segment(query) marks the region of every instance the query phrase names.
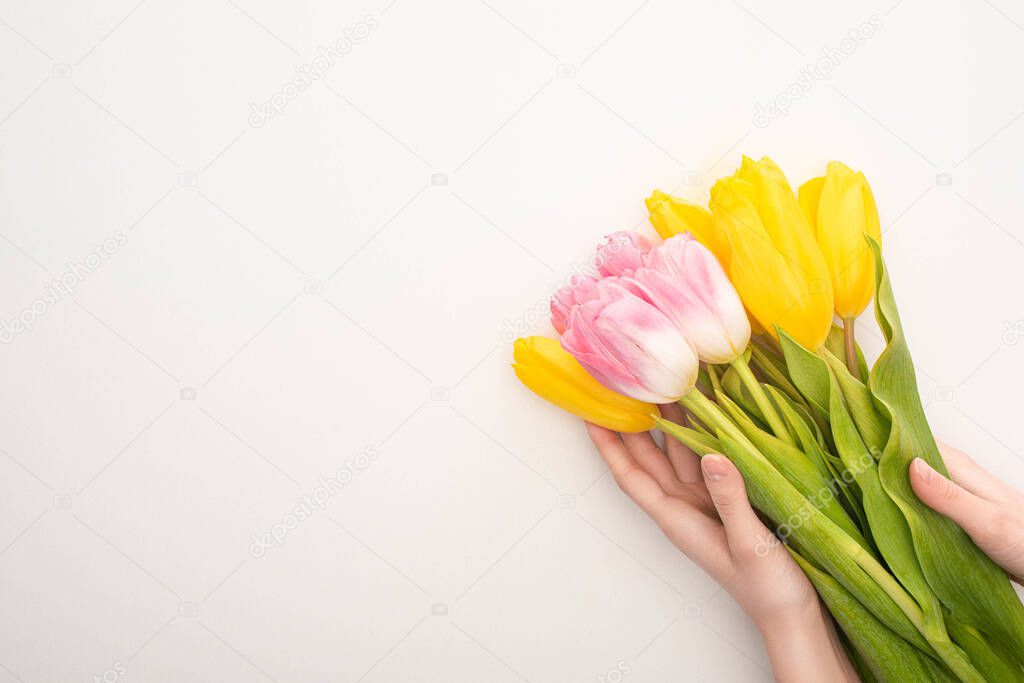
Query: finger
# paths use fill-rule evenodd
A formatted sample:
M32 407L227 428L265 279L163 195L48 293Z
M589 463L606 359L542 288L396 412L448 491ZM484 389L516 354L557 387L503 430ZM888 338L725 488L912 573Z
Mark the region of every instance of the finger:
M700 466L700 458L688 447L678 440L666 435L666 452L676 474L677 479L684 483L694 483L702 481ZM679 424L684 424L685 414L678 404L673 403L659 406L662 416L666 419Z
M913 489L922 502L934 510L953 520L977 541L987 533L989 524L998 509L994 504L979 497L945 477L919 458L915 458L910 465L910 480Z
M955 482L975 495L991 501L1006 502L1015 499L1018 493L979 465L964 452L944 444L940 444L943 459L952 478Z
M676 495L682 492L683 487L665 453L657 444L650 432L622 434L622 440L627 449L639 466L653 476L663 490L670 495Z
M656 519L663 515L663 510L669 497L652 476L641 468L634 459L617 433L594 424L587 422L587 432L595 446L608 466L616 483L645 512Z
M637 464L617 433L587 422L588 434L608 466L619 487L656 522L666 535L689 557L717 577L727 570L725 562L728 556L721 534L721 527L696 508L666 494L653 477Z
M708 490L724 527L728 544L734 556L741 560L755 556L759 547L763 545L770 534L757 517L749 502L741 474L731 462L722 455L710 454L702 458L701 465Z

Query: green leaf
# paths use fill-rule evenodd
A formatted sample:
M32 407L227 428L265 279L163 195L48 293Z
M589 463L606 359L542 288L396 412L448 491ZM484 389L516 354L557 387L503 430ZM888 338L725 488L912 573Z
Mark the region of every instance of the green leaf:
M826 415L828 414L829 371L825 361L814 353L806 349L780 328L778 328L779 340L783 351L789 376L793 383L808 402Z
M700 431L683 426L670 421L659 418L656 422L656 427L666 434L676 439L688 447L701 457L710 453L721 453L722 448L717 439Z
M811 581L827 607L863 662L877 681L898 683L921 681L956 681L958 680L939 666L939 677L933 677L932 668L925 662L928 658L925 654L894 633L883 624L837 581L795 552L789 551Z
M848 472L855 478L861 490L864 509L870 526L872 538L891 570L916 601L922 612L921 632L946 662L955 661L959 670L972 668L966 654L953 643L946 630L940 602L926 580L917 558L911 533L900 509L883 488L875 459L863 442L848 411L834 374L831 379L830 402L830 416L835 442Z
M816 424L809 416L804 407L793 402L780 391L769 385L765 387L769 395L791 430L795 435L802 450L813 460L821 462L822 471L834 477L839 474L833 466L837 466L841 468L842 464L838 458L821 446L824 442Z
M742 380L734 368L728 367L723 374L721 380L721 387L728 396L743 408L750 416L758 421L761 425L766 425L767 421L754 400L748 389L743 385Z
M713 440L717 441L713 433L705 426L697 420L692 420L691 418L690 423L693 430Z
M711 391L712 388L710 378L705 365L701 365L698 370L698 375L696 383L696 386L706 391Z
M879 474L884 489L900 508L909 526L919 563L931 588L959 621L1003 642L1019 659L1024 658L1024 608L1002 570L986 556L956 524L922 504L912 491L907 468L914 457L921 457L943 474L947 472L929 427L918 393L914 368L903 332L889 278L878 243L868 238L875 257L876 284L875 313L888 344L869 374L870 391L888 411L893 425L888 445L879 463Z
M759 346L751 345L751 359L755 368L769 384L773 385L785 392L788 397L795 401L803 403L803 398L788 377L784 361L765 351Z
M826 474L821 472L806 454L759 427L727 396L720 395L718 403L725 410L762 455L805 497L859 544L870 552L870 546L836 497L836 483Z
M1018 682L1024 679L1024 673L1007 657L995 651L978 630L960 622L950 615L946 615L946 627L953 640L963 648L968 654L978 670L985 676L986 680L994 682Z
M843 328L833 324L825 343L825 348L831 353L838 358L846 358L845 351L845 332ZM859 346L855 344L856 348L855 352L861 377L868 377L869 367Z
M812 417L826 438L826 444L831 450L831 431L828 424L828 369L823 359L804 348L783 330L779 329L781 347L785 356L788 375L805 400Z
M863 535L868 538L870 534L870 528L864 512L856 482L842 476L845 466L840 458L823 449L808 425L814 425L809 420L805 421L798 412L798 407L790 403L782 393L769 387L769 392L784 417L796 435L801 448L823 473L830 477L842 496L844 507L856 520Z
M888 441L890 427L888 417L879 411L870 389L851 374L843 361L827 350L822 350L818 353L827 363L842 393L854 422L865 444L877 460Z
M858 679L862 683L880 683L880 679L874 675L864 659L857 650L841 628L838 628L837 634L847 656L854 668Z

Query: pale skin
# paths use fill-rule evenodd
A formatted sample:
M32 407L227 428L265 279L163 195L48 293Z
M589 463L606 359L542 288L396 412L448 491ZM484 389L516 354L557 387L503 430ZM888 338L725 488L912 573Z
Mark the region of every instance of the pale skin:
M777 542L749 505L742 476L731 462L720 454L701 457L671 437L663 450L649 433L622 434L588 423L587 431L621 489L657 523L671 542L725 588L761 631L776 681L859 681L840 644L834 626L811 585L783 545ZM911 483L922 501L957 522L990 557L1014 577L1024 576L1024 496L989 474L959 450L943 448L943 454L953 482L916 460L910 467ZM679 422L684 417L677 405L661 406L664 417Z
M961 526L981 549L1019 584L1024 584L1024 495L985 470L963 452L949 447L943 447L943 459L951 475L951 480L934 471L923 460L915 459L910 468L911 483L917 496L931 508L945 515Z

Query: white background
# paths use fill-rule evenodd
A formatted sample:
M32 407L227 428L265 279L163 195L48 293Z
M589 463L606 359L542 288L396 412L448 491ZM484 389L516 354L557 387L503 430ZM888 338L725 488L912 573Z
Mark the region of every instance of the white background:
M745 154L774 156L798 184L836 157L866 172L878 196L886 251L934 430L1019 487L1024 485L1024 431L1017 388L1024 377L1022 239L1024 10L1008 0L861 3L445 1L346 2L227 0L1 1L0 9L0 319L15 319L97 244L120 231L128 241L0 350L0 681L262 681L615 681L620 666L629 682L766 680L771 677L757 633L725 593L673 549L614 486L576 421L525 392L510 372L509 330L551 333L538 315L551 291L606 232L645 225L643 199L655 186L698 201ZM369 16L375 28L319 80L258 127L250 125L250 105L268 101L303 65ZM319 511L256 559L249 548L324 478L368 448L379 454ZM757 127L753 115L874 14L882 27L838 62L829 80L800 84L787 114ZM861 342L877 353L877 334L866 321Z

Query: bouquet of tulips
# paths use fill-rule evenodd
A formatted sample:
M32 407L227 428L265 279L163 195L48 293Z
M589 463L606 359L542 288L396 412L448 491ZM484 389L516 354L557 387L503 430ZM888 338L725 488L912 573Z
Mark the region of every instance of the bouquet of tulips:
M911 490L907 468L915 456L947 475L920 402L913 367L881 252L879 218L866 177L835 161L824 176L807 181L796 194L774 161L744 159L738 171L714 184L708 209L656 191L646 200L651 222L663 240L655 246L638 233L616 232L598 248L593 275L577 276L551 299L551 318L561 340L533 337L516 340L514 372L538 395L584 419L619 432L661 431L702 455L721 452L741 471L753 506L774 525L777 536L805 572L842 631L851 659L867 681L1019 681L1024 679L1024 609L1005 575L956 524L922 504ZM854 321L872 299L887 346L869 369L855 340ZM678 403L686 413L685 425L663 419L656 404Z

